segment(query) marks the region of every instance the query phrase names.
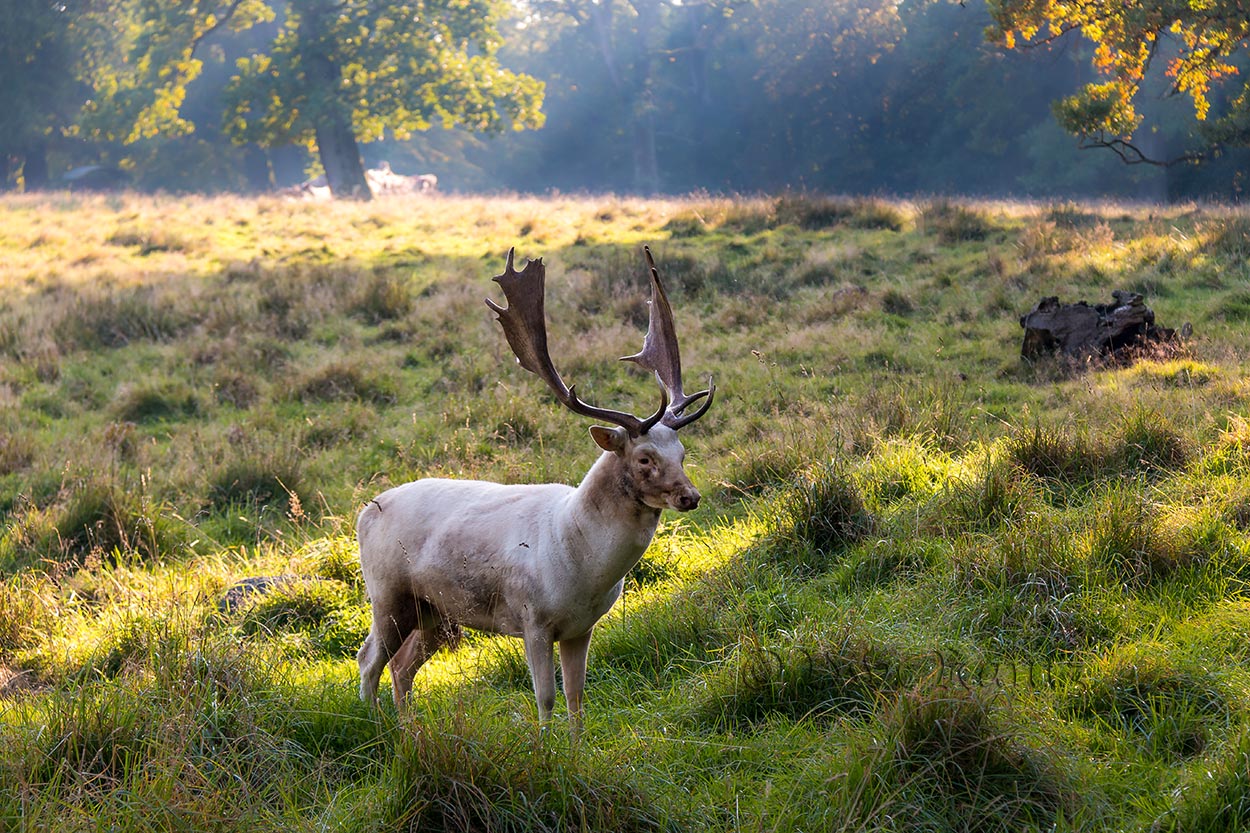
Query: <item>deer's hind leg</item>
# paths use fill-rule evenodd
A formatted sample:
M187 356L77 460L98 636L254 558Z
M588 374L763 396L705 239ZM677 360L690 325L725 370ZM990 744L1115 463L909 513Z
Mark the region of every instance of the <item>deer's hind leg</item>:
M391 659L389 666L391 674L393 699L398 709L403 709L410 694L415 676L420 667L441 648L446 645L454 649L459 642L460 630L458 626L448 621L435 618L433 622L428 623L433 614L429 613L418 628L411 633Z
M360 687L360 698L367 703L376 704L379 682L383 669L419 624L420 616L414 600L410 595L401 594L390 598L375 598L373 602L371 630L357 655L361 678Z

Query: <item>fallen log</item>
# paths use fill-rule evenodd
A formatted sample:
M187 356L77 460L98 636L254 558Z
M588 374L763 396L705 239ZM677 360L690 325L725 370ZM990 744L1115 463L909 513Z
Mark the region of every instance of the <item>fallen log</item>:
M1174 343L1190 335L1192 328L1187 322L1180 331L1156 325L1154 311L1145 304L1143 296L1137 293L1118 290L1111 292L1115 303L1091 305L1084 301L1068 304L1061 303L1056 295L1044 298L1019 320L1025 331L1021 352L1023 358L1031 360L1058 354L1081 360L1102 356L1114 356L1152 345Z

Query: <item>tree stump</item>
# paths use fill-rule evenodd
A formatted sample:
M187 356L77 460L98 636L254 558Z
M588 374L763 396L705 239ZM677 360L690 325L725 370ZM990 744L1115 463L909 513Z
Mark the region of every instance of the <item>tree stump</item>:
M1046 297L1039 301L1032 310L1019 319L1025 331L1021 352L1023 358L1032 360L1057 353L1085 361L1096 356L1108 356L1151 344L1175 342L1178 334L1174 329L1156 326L1154 311L1145 304L1143 296L1137 293L1118 290L1111 292L1115 303L1090 305L1085 301L1069 304L1061 304L1057 296ZM1187 338L1192 327L1186 323L1179 334Z

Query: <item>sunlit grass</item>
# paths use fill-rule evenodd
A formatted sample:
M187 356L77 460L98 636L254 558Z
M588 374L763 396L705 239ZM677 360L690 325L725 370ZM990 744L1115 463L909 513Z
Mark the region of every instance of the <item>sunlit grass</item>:
M120 195L0 198L0 559L0 816L30 828L363 829L1232 829L1246 820L1244 758L1250 709L1246 597L1250 584L1250 428L1244 211L1218 208L789 196L783 198L441 197L355 205ZM352 528L355 511L385 486L426 475L576 483L598 453L582 424L514 365L484 304L508 247L548 263L551 337L562 373L596 404L649 411L657 397L653 380L614 359L637 349L647 325L640 244L652 246L673 298L688 381L715 376L718 404L684 438L703 504L691 515L669 515L592 642L586 735L575 745L558 706L555 725L540 733L520 641L474 634L421 669L408 713L358 703L355 649L369 624ZM1021 364L1018 317L1045 294L1103 303L1117 287L1143 292L1165 326L1195 325L1182 352L1125 365ZM225 595L251 577L260 591Z

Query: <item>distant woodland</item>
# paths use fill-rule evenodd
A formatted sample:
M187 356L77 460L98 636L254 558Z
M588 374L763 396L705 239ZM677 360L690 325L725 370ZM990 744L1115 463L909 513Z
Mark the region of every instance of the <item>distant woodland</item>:
M325 173L338 194L358 186L358 168L388 163L397 173L437 175L440 190L454 192L773 193L786 190L856 194L948 194L1052 198L1101 196L1139 200L1241 199L1250 185L1250 154L1242 142L1213 140L1210 125L1246 102L1216 88L1201 119L1161 59L1139 79L1134 141L1152 160L1128 165L1106 147L1088 148L1062 125L1057 103L1099 80L1108 68L1089 37L1041 34L1025 46L989 36L1008 3L868 0L603 0L598 3L557 0L384 3L349 0L199 0L173 4L142 0L0 0L6 23L0 43L0 186L16 191L73 186L66 175L92 165L112 175L109 185L174 192L267 192ZM1211 72L1233 77L1247 64L1243 36ZM1153 48L1184 52L1188 43L1180 36Z

